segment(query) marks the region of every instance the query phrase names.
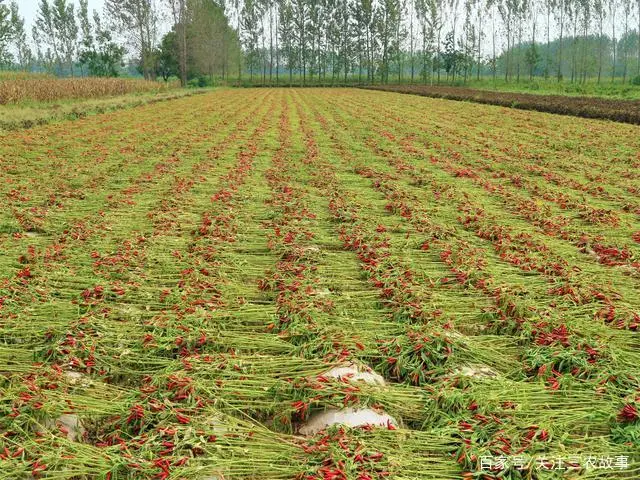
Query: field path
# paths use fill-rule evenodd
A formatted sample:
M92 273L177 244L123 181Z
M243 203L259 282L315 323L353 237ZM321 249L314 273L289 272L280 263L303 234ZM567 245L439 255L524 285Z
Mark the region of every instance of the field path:
M229 89L7 134L0 154L0 479L293 479L297 480L639 478L640 470L640 127L451 101L356 89ZM310 436L310 425L324 412L355 412L386 418L384 425L349 428L336 425ZM344 368L374 381L331 376L334 367Z

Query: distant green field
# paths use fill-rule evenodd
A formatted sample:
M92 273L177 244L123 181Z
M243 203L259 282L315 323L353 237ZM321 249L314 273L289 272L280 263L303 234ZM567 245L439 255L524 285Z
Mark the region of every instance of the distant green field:
M551 94L577 96L588 96L627 99L640 99L640 85L636 85L628 83L623 84L620 79L613 83L608 79L600 82L599 84L595 81L589 81L583 84L571 83L566 81L562 82L550 79L542 79L524 80L520 82L511 81L507 83L502 79L497 79L494 83L493 79L484 78L479 80L472 80L464 84L460 82L459 86L465 86L470 88L538 94Z

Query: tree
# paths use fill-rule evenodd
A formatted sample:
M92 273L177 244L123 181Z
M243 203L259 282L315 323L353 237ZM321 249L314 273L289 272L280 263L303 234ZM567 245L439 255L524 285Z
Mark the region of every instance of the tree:
M90 41L83 42L83 46L79 57L80 63L87 68L90 75L101 77L117 77L119 74L118 67L123 65L123 59L125 52L124 47L114 42L111 31L107 28L103 28L101 20L97 12L94 11L94 25L93 30L95 37L91 34L91 28L90 24L83 27L89 32Z
M593 7L595 13L597 17L599 33L598 58L598 73L597 80L600 84L602 73L604 48L603 44L604 40L604 19L606 15L606 12L604 4L604 0L594 0Z
M163 36L160 45L155 54L156 60L156 74L161 77L166 82L172 75L179 76L179 66L176 35L175 31L171 31Z
M611 82L613 83L615 79L616 74L617 52L616 23L616 17L618 5L618 0L609 0L609 13L611 18L612 34L611 40L612 38L613 57L612 61Z
M591 24L592 11L591 10L592 4L591 0L578 0L582 12L581 23L582 32L583 38L581 68L581 81L585 84L587 75L587 63L588 51L587 47L588 43L587 40L588 34Z
M309 57L309 77L312 82L314 74L318 74L318 81L320 81L324 68L325 59L326 53L324 52L325 34L325 21L326 9L325 0L309 0L308 5L309 21L306 31L308 35L309 47L308 51Z
M443 65L445 70L447 74L447 79L451 78L453 82L458 68L459 57L459 53L455 45L455 39L453 30L446 34L444 42Z
M531 43L530 47L527 50L525 55L526 63L529 68L529 78L532 79L534 75L535 70L541 59L541 56L538 51L537 47L535 43Z
M428 0L428 16L427 20L429 32L430 43L433 44L435 41L435 58L432 62L432 71L437 71L437 81L440 82L441 60L442 62L441 47L441 35L444 24L443 18L444 4L444 0Z
M426 83L429 72L427 68L427 64L431 58L430 53L430 48L433 42L433 36L430 34L428 26L428 19L429 5L427 0L415 0L415 8L416 16L419 26L422 42L420 52L421 60L421 68L420 73L423 83Z
M263 0L264 4L264 10L268 11L269 19L269 84L271 84L273 76L274 56L274 8L276 7L276 3L272 0Z
M278 15L279 15L279 27L278 31L281 41L281 46L285 59L285 63L289 72L289 85L293 84L293 71L296 67L298 57L296 53L296 49L294 44L295 40L293 29L294 22L293 17L293 9L290 0L280 0Z
M376 35L375 12L372 0L356 0L352 5L352 15L355 22L355 27L361 36L358 48L364 50L365 62L367 73L367 83L374 83L375 68L374 59L377 40ZM361 37L364 31L364 38Z
M628 40L629 26L629 18L631 14L631 0L623 2L623 11L624 19L623 23L624 27L623 39ZM623 78L622 82L626 83L627 76L628 70L628 53L629 47L627 40L622 44L623 66ZM638 33L640 36L640 31Z
M513 24L518 12L518 0L505 0L502 2L498 3L498 9L504 25L507 43L506 51L504 55L505 71L505 81L509 81L512 75L511 67L512 59L513 31L514 27Z
M52 6L52 19L58 41L60 58L65 63L68 70L74 76L74 59L77 48L78 29L75 17L74 8L73 4L64 0L54 0Z
M40 59L49 70L53 70L53 65L56 64L58 74L63 74L66 66L66 72L72 75L77 46L78 29L74 11L74 5L66 0L54 0L51 4L46 0L41 0L38 6L37 16L33 30L33 35L39 54Z
M531 80L535 74L535 70L541 58L541 56L536 45L537 19L538 10L536 7L535 3L532 3L530 8L531 24L531 44L529 49L525 55L525 61L529 68L529 79Z
M415 0L408 0L408 4L407 6L408 10L409 22L409 50L410 72L410 82L413 83L415 74L415 59L414 55L415 47L414 24L415 12Z
M158 17L154 2L150 0L105 0L105 8L115 29L120 33L126 36L134 51L139 55L142 73L145 79L151 79L155 77L154 55L157 33L157 25Z
M640 0L636 0L637 8L636 7L636 12L638 23L637 28L637 38L636 36L637 42L637 75L639 79L640 77Z
M559 39L558 62L557 78L558 82L562 81L563 77L563 47L564 31L566 24L566 16L568 8L571 0L558 0L555 4L556 9L555 14L558 25L559 31Z
M54 24L54 15L52 9L47 0L41 0L38 6L37 16L33 28L33 36L37 49L40 62L44 64L48 70L53 70L53 63L57 64L58 68L58 73L61 73L61 62L59 52L59 41L56 27Z
M517 31L518 45L523 45L523 36L524 28L523 23L530 13L530 4L531 0L520 0L516 7L517 25ZM519 82L520 80L521 64L522 57L520 49L518 52L517 63L516 81Z
M293 26L294 37L297 44L297 53L298 57L297 64L302 73L301 82L303 86L306 84L306 78L308 57L307 56L308 34L308 28L310 21L309 9L307 4L307 0L292 0Z
M473 21L473 9L475 4L475 0L466 0L464 5L465 15L465 19L463 27L463 37L460 41L460 46L464 56L464 82L466 83L472 71L476 50L476 41L477 37L476 26Z
M351 33L349 30L349 13L346 1L340 0L326 0L325 5L326 10L329 20L326 25L325 32L325 46L324 61L330 66L331 72L331 84L333 85L343 70L348 72L348 58L349 54L347 44L343 44L344 36L349 37ZM342 15L346 12L346 18Z
M253 81L253 73L258 64L258 52L259 38L262 33L262 26L260 21L261 11L257 0L245 0L242 12L242 26L245 34L243 40L243 42L247 50L247 62L250 72L250 80Z
M407 32L403 24L403 16L406 12L407 0L401 0L398 2L397 19L395 23L395 33L394 52L396 59L397 77L399 82L401 82L403 70L403 58L404 60L402 46L407 36Z
M14 0L10 5L11 16L10 19L12 34L12 38L15 51L17 55L16 58L18 65L24 70L29 70L33 60L32 52L29 46L25 29L25 19L19 15L18 5Z
M399 0L381 0L380 6L377 12L376 19L376 31L381 47L381 69L380 71L382 83L388 83L390 60L395 54L396 50L399 49L399 37L398 30L400 27L400 20L402 5Z
M354 43L352 36L352 19L350 13L348 0L340 0L336 10L337 24L339 28L339 35L340 41L339 52L340 66L343 70L344 77L344 81L346 84L348 74L351 67L352 66Z
M487 0L486 8L490 12L492 23L492 54L490 63L494 84L497 78L497 60L496 37L497 35L496 30L496 16L497 0Z
M9 44L13 37L13 26L11 20L11 9L4 4L4 0L0 0L0 65L9 65L12 61L12 57L9 51Z
M187 47L188 70L201 75L208 75L212 81L215 74L224 74L227 68L226 63L228 59L227 53L235 36L229 25L223 9L213 0L192 0L190 7L190 22L187 26ZM179 45L174 35L172 40Z
M79 49L80 65L82 69L84 65L81 58L83 52L95 50L94 39L92 32L91 24L89 19L88 6L88 0L80 0L78 14L78 19L80 38L80 45Z
M485 12L485 8L483 8L483 0L472 0L476 8L477 22L478 27L477 28L477 60L476 64L477 68L477 80L480 80L482 61L482 44L484 37L484 32L483 30L485 18L484 16Z

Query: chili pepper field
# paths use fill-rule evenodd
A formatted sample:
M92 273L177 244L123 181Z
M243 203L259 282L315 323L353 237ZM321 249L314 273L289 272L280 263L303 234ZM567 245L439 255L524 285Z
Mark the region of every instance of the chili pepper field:
M350 89L262 89L229 89L3 134L0 146L0 479L374 480L571 479L640 479L640 126L382 92Z

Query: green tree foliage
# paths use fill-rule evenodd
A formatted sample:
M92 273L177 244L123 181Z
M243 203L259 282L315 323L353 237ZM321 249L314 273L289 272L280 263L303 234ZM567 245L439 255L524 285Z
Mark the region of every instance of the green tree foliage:
M49 4L48 0L40 0L35 24L33 27L33 36L37 51L39 62L44 65L47 70L53 71L56 63L60 69L59 40L54 22L52 9Z
M530 78L532 78L541 60L541 56L535 43L532 43L526 51L525 57L527 66L528 64Z
M89 75L103 77L117 77L119 74L119 67L123 66L123 59L125 52L125 48L114 41L111 32L108 28L103 28L101 20L97 12L94 12L94 16L93 35L90 24L83 25L84 33L85 37L79 58L80 64L87 67Z
M164 35L159 47L156 51L155 55L156 61L156 74L166 82L172 76L178 76L179 72L178 49L176 35L175 31L171 31Z
M74 73L74 57L76 53L78 33L78 28L74 11L74 4L65 0L53 0L52 7L52 21L57 39L58 50L59 54L59 63L63 65L73 76Z
M0 65L5 65L11 63L12 57L9 51L9 47L13 34L13 28L11 20L11 9L4 4L4 0L0 0Z
M38 11L33 31L33 35L40 61L49 71L55 71L59 74L67 74L74 75L74 62L77 52L78 35L79 31L76 21L74 4L66 0L55 0L51 3L46 0L41 0L38 6Z
M184 7L189 9L185 16L188 20L185 26L186 44L185 83L190 80L196 79L196 84L203 85L213 83L215 76L228 77L232 65L237 61L237 57L241 54L240 43L236 30L230 26L228 19L222 6L212 0L192 0ZM180 77L182 73L181 62L181 41L182 25L175 24L171 31L163 36L159 46L154 52L155 66L155 74L159 76L166 81L173 76ZM259 53L256 46L255 51Z
M293 29L294 17L294 11L290 0L279 0L279 27L278 31L281 41L280 43L286 67L289 73L289 83L293 83L293 72L297 67L297 63L298 57L295 42L295 37Z
M214 0L192 0L191 6L192 12L190 16L191 20L187 27L189 71L197 75L207 75L212 79L217 73L223 76L228 72L230 56L237 51L238 38L236 33L230 26L224 11Z
M245 0L241 15L241 23L243 28L244 36L242 40L246 50L246 63L249 69L250 79L253 80L254 73L259 67L259 39L263 32L262 25L260 21L261 15L261 6L258 0Z

